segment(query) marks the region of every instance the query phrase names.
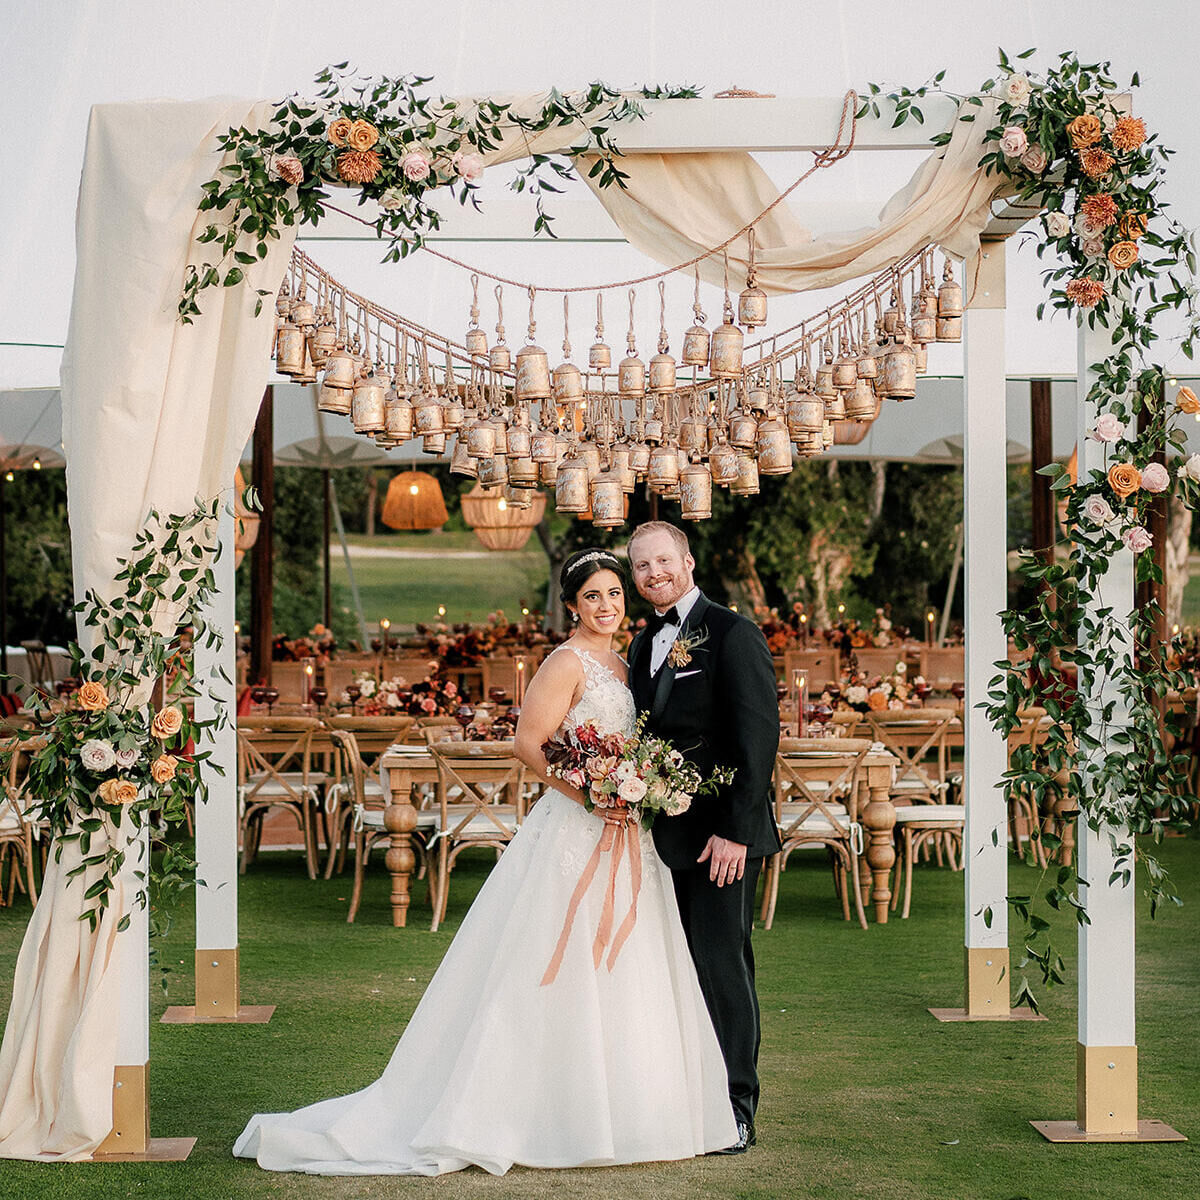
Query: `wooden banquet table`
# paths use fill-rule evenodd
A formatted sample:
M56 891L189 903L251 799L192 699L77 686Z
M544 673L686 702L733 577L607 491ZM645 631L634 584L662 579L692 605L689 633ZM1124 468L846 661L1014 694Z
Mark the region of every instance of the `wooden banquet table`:
M383 786L390 799L383 818L390 842L384 861L391 878L391 899L394 927L405 927L410 903L410 883L416 860L411 839L419 817L412 799L413 787L424 784L437 785L438 775L435 759L424 747L392 746L378 761ZM868 754L861 764L859 813L867 838L864 856L871 873L870 896L878 923L887 924L891 892L889 883L895 855L892 833L896 818L890 791L899 760L892 754L882 750ZM806 748L795 763L798 771L815 782L842 768L831 765L843 761L835 739L812 739L812 750Z

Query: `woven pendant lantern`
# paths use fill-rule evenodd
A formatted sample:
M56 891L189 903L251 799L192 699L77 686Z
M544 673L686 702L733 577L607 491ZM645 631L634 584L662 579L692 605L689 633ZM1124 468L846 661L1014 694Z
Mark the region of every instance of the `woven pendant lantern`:
M529 492L530 504L520 507L506 501L503 487L484 488L477 484L461 500L463 516L467 525L473 529L480 542L489 550L515 550L523 547L544 514L546 502L545 492Z
M441 528L448 519L448 515L438 480L430 474L413 470L397 474L390 481L382 512L382 521L391 528L405 530L425 530Z

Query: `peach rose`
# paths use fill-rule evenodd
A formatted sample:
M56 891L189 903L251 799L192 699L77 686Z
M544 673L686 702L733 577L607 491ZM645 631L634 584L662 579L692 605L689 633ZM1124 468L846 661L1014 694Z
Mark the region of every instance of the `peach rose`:
M160 711L152 720L151 731L153 736L162 740L172 737L179 733L183 722L182 714L179 709L173 706L168 706Z
M83 683L77 693L77 701L80 708L90 712L96 712L104 710L109 705L109 698L103 685L98 682L89 680Z
M1006 156L1018 158L1028 150L1028 140L1025 130L1019 126L1009 126L1004 129L1000 141L1001 149Z
M405 178L410 181L420 181L429 177L431 170L431 162L427 155L417 151L411 151L401 159L400 168Z
M177 771L178 759L174 756L167 754L162 754L151 764L151 776L156 783L163 784L173 779Z
M1139 253L1136 243L1132 241L1121 241L1114 244L1108 251L1108 260L1115 269L1120 270L1126 269L1138 261Z
M1131 463L1118 463L1111 465L1107 476L1109 484L1118 497L1124 499L1133 494L1139 487L1141 483L1141 472Z
M1177 409L1185 414L1192 415L1200 412L1200 399L1190 387L1185 386L1180 388L1175 401Z
M137 800L138 790L136 784L128 780L118 778L106 780L97 788L100 798L108 805L128 805Z
M1121 216L1118 221L1117 228L1122 238L1136 242L1146 232L1147 222L1145 214L1141 213L1128 213Z
M328 140L337 148L345 147L348 143L348 139L354 123L350 118L342 116L336 119L329 125L327 132Z
M888 698L886 693L881 690L877 689L869 692L867 699L868 709L872 711L881 711L886 710L888 703Z
M1073 148L1080 149L1091 146L1100 140L1103 134L1102 126L1099 118L1093 114L1085 113L1075 118L1067 124L1067 129Z
M347 143L353 150L364 151L371 149L379 140L378 130L368 121L359 119L353 122L346 138Z

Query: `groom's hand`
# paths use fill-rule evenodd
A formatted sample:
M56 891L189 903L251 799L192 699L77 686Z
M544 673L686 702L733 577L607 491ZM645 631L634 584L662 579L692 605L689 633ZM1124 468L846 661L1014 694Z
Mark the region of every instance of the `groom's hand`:
M710 862L710 880L716 883L718 887L740 880L744 874L747 846L712 834L698 859L698 863Z

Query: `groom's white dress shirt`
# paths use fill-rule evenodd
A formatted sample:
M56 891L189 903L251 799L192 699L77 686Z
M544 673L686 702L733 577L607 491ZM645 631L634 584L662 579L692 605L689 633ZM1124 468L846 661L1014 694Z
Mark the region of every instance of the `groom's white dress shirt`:
M657 674L661 668L688 615L700 594L699 586L693 586L674 606L679 619L678 625L666 624L655 635L652 641L650 667L652 676Z

